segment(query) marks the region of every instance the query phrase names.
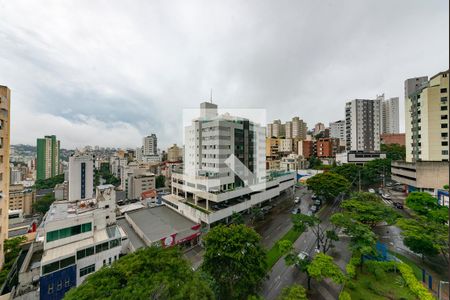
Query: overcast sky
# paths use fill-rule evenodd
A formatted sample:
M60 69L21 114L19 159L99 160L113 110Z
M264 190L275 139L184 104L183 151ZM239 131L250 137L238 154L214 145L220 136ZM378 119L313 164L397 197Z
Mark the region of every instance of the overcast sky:
M433 74L447 69L449 64L449 0L360 1L313 0L271 1L210 1L91 1L41 1L0 0L0 85L6 85L12 90L11 111L11 143L35 144L36 138L48 134L57 134L64 148L88 145L139 147L143 135L157 133L162 148L170 144L182 142L182 108L197 108L200 102L208 99L212 87L214 102L221 107L266 109L266 118L287 120L297 115L305 120L310 128L319 121L326 124L344 117L344 103L353 98L372 98L383 92L389 97L399 96L403 107L403 83L406 78ZM400 120L402 130L404 119L402 108Z

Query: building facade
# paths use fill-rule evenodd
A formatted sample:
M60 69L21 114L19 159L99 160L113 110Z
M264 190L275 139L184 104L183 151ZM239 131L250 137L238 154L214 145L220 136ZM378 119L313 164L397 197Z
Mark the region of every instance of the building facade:
M143 144L142 151L144 156L151 155L157 155L157 138L155 134L151 134L150 136L147 136L143 138Z
M50 136L46 136L43 138L37 138L37 162L36 179L41 180L49 178L56 176L60 174L60 142L54 134Z
M0 85L0 108L1 112L0 119L0 269L3 265L4 261L4 241L8 236L8 221L10 174L10 166L9 162L10 152L10 110L11 92L8 87Z
M335 138L339 139L341 145L345 146L346 137L345 130L346 127L345 120L338 120L338 121L330 123L329 125L330 131L330 138Z
M283 124L280 120L275 120L271 123L267 124L266 131L266 137L269 138L274 137L278 138L301 139L306 139L307 129L307 125L303 120L298 117L295 117Z
M399 133L397 134L383 134L380 136L381 142L381 144L389 145L393 144L397 144L403 146L405 146L405 133Z
M399 134L399 98L397 97L385 99L384 94L378 97L382 102L382 127L381 134Z
M143 192L155 189L155 174L141 169L136 169L131 176L129 176L128 182L128 186L127 195L128 199L140 199Z
M33 189L29 188L25 188L22 184L15 184L10 186L9 193L9 210L18 210L22 211L23 215L32 215L32 205L34 201L34 194Z
M93 174L94 164L93 158L90 154L86 154L77 152L69 158L69 197L68 201L91 199L93 195L94 191L94 178Z
M364 99L356 99L346 103L345 111L346 117L346 147L348 151L363 151L367 152L380 151L380 137L382 125L381 103L381 99L372 100Z
M172 162L182 161L183 157L183 149L175 144L168 148L167 153L167 161Z

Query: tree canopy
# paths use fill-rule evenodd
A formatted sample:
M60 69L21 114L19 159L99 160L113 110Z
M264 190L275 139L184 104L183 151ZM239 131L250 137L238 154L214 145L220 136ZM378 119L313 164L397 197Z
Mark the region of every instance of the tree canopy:
M219 225L210 230L204 239L205 251L202 269L212 277L218 290L218 299L247 299L248 296L255 294L263 279L266 273L266 254L260 243L260 236L252 229L244 225L235 225L233 224L229 226Z
M155 183L155 187L157 188L161 188L165 186L165 176L161 175L157 175L159 176L156 176Z
M428 215L431 211L439 209L438 200L428 193L424 192L411 192L406 199L406 205L415 212L420 215Z
M381 152L385 152L386 154L386 158L390 160L405 160L406 156L406 147L398 144L391 144L387 145L385 144L381 144L380 148Z
M209 286L199 278L198 274L193 272L187 261L184 260L180 251L176 248L171 248L165 249L154 247L148 247L121 258L109 267L105 267L87 277L85 281L79 287L72 289L66 294L64 299L74 299L78 300L89 299L192 299L214 299L214 295Z
M383 221L387 222L389 224L393 224L396 220L398 218L398 214L391 208L380 202L379 198L375 195L370 193L354 193L351 199L345 200L341 203L341 207L348 213L351 218L357 221L367 225L372 228L376 226L379 223Z
M345 281L345 277L343 273L339 267L334 262L332 257L322 253L318 253L307 267L307 270L310 276L317 281L321 281L327 278L332 279L335 283L340 284Z
M279 300L307 300L306 290L303 286L296 284L292 285L283 289L279 298Z
M60 174L50 178L44 179L38 179L35 181L34 188L38 190L41 189L53 189L56 185L64 182L64 174Z
M327 172L315 175L307 180L307 184L308 188L312 190L316 195L324 198L325 200L330 201L334 199L342 193L348 193L351 187L351 183L344 177L338 174L331 172Z

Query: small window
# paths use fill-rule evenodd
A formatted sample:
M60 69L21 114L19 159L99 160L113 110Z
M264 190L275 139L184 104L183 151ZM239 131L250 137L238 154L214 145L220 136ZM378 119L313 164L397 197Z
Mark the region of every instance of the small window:
M68 287L70 287L70 279L68 278L65 279L65 284L63 285L67 288Z
M448 124L441 124L441 128L448 128Z
M448 155L448 150L442 150L442 155Z
M448 115L441 115L441 120L447 120L448 119Z
M447 132L443 132L442 134L441 132L441 137L448 137L448 133Z
M48 286L48 294L52 294L53 292L53 285L51 282Z
M58 280L57 287L57 291L58 291L62 290L63 284L61 279L59 282Z
M448 141L442 141L441 144L443 146L448 146Z
M447 88L441 88L440 91L442 93L447 93Z
M447 106L441 106L441 111L445 111L449 108Z

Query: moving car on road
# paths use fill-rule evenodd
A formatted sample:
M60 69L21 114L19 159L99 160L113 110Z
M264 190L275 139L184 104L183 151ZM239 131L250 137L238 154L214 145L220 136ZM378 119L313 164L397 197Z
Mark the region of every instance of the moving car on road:
M402 204L398 202L393 202L393 204L396 208L401 209L403 209L403 204Z
M391 195L387 193L384 193L380 196L384 199L387 200L391 200Z
M298 254L298 258L303 261L304 260L305 260L309 258L309 255L306 251L302 251Z

